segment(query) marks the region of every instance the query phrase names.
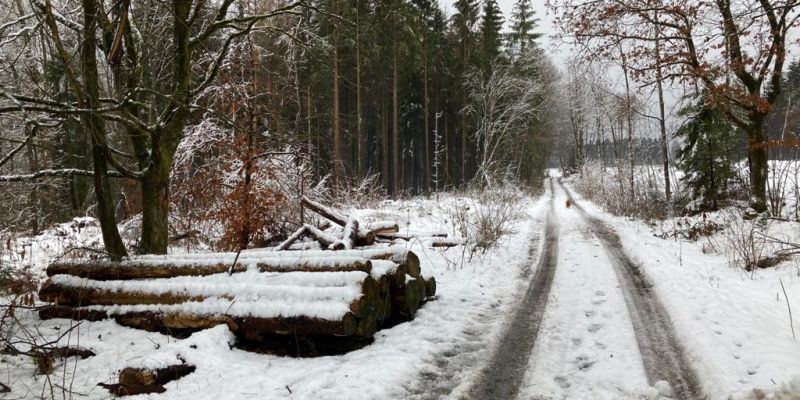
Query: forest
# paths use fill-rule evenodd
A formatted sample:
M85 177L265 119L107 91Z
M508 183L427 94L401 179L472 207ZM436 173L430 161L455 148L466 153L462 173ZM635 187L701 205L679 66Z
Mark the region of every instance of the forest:
M800 0L0 0L0 399L103 399L137 395L175 399L658 399L782 400L800 397L800 228Z

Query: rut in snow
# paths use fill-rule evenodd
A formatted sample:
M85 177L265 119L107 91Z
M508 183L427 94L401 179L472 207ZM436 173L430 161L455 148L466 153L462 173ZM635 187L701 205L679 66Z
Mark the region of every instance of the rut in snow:
M550 204L547 216L543 249L532 281L514 315L511 319L511 324L485 369L481 373L469 392L469 397L476 399L511 399L515 398L525 374L529 357L534 345L545 310L558 259L558 227L554 214L554 186L551 178L550 183Z
M686 360L683 349L676 337L669 317L649 282L638 267L623 251L618 235L602 221L588 214L573 198L569 190L559 182L566 195L600 240L613 264L618 277L632 322L648 380L653 384L659 381L665 381L669 383L676 399L700 399L704 398L696 377L693 371Z

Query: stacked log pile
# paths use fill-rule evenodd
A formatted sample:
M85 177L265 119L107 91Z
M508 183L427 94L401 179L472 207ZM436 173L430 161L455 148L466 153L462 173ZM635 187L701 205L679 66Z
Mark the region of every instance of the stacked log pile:
M295 336L371 338L379 327L412 319L422 303L435 294L435 280L422 278L418 256L397 246L357 250L286 252L244 252L237 257L233 254L199 254L180 256L144 257L124 262L56 263L47 268L48 279L39 291L40 299L53 304L40 310L41 319L64 318L93 321L111 318L122 325L181 336L225 323L237 337L250 341L264 341L279 335Z

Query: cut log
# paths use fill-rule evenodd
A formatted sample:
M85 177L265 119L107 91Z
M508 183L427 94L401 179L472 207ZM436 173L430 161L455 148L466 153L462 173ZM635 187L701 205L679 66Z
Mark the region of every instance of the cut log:
M420 238L426 246L436 248L448 248L457 246L465 244L463 240L455 238L430 237L432 238Z
M380 221L374 222L368 224L366 228L369 232L371 232L375 235L396 233L399 232L399 226L396 222L390 221Z
M355 218L350 217L347 221L342 235L342 239L335 242L329 247L333 250L351 250L358 241L359 223Z
M120 371L119 378L119 384L126 385L136 385L165 384L171 381L179 379L195 371L195 366L186 364L179 364L157 369L133 368L128 367Z
M163 385L171 381L179 379L195 371L195 367L191 365L181 364L153 370L138 368L125 368L120 372L118 384L110 384L100 383L98 385L107 389L113 396L123 396L154 393L162 393L166 391Z
M320 203L314 201L304 196L301 200L302 205L322 216L334 223L340 226L345 226L347 222L346 218L337 212L327 207Z
M392 299L393 307L396 311L395 316L405 320L409 320L413 318L420 305L424 299L425 295L425 285L423 279L409 279L404 287L395 289L392 293Z
M428 297L432 297L436 295L436 291L437 287L436 281L434 277L430 277L428 278L424 278L425 286L425 296Z
M310 225L305 225L306 230L307 234L316 240L323 248L327 248L339 239L335 236L325 232Z
M141 279L147 279L168 278L180 276L204 276L228 272L231 267L232 261L230 264L215 262L203 262L183 263L177 266L166 261L125 261L121 262L79 262L57 263L49 265L46 272L48 276L63 274L96 280ZM246 270L246 266L240 262L233 267L233 272L242 272Z
M401 239L407 241L420 238L447 238L449 234L441 232L396 232L394 233L382 233L376 236L379 238L388 240Z
M284 241L277 246L275 250L283 251L288 250L294 242L298 240L302 236L306 233L307 227L304 225L298 229Z
M79 306L177 305L189 302L225 301L219 312L224 312L225 304L234 302L238 293L255 304L261 301L278 301L291 304L287 308L272 310L277 315L291 311L292 304L313 306L342 304L348 305L351 312L361 318L376 312L379 290L376 280L369 275L359 274L354 277L359 281L352 281L347 286L308 286L262 285L251 287L246 280L231 281L214 284L214 281L203 281L199 279L191 282L170 280L164 281L140 281L126 282L127 286L114 281L93 281L61 275L53 277L45 282L39 292L39 299L59 305ZM355 287L360 291L360 295L352 292ZM248 301L240 301L239 304L247 305ZM328 279L319 279L324 283ZM314 274L314 279L320 275Z
M226 273L230 267L229 263L209 262L203 262L199 260L186 261L177 259L112 262L61 263L50 264L47 269L47 275L52 276L61 274L96 280L125 280L170 278L184 276L205 276ZM314 252L318 256L308 257L304 256L302 252L292 253L292 257L270 257L260 258L257 267L263 272L278 272L301 271L311 272L328 271L370 271L370 265L368 260L354 255L343 254L342 256L332 257ZM255 263L252 258L241 257L233 269L235 273L247 271L247 264Z
M40 318L45 319L60 318L95 321L111 318L121 325L144 330L172 334L178 333L182 330L189 330L193 331L210 328L225 323L234 334L253 340L257 340L265 335L274 334L290 334L321 336L353 336L359 332L359 319L352 313L347 313L339 320L328 320L306 317L267 318L247 317L235 317L215 315L204 315L188 313L164 313L153 311L143 311L115 313L113 307L94 307L90 309L59 306L48 306L39 311Z

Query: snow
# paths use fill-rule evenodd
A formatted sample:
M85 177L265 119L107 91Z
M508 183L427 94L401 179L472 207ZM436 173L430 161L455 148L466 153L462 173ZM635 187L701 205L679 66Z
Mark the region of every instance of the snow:
M115 382L118 371L127 366L146 366L152 368L173 364L182 359L197 367L197 371L166 385L166 394L134 396L130 399L164 398L193 400L220 399L415 399L462 394L503 329L502 321L516 305L516 295L525 289L531 260L526 257L532 245L535 256L545 201L527 204L526 210L531 216L515 223L516 233L504 239L500 247L473 257L461 246L445 249L429 249L421 241L402 242L402 246L365 251L356 250L336 252L335 257L369 258L391 254L386 261L373 261L372 274L392 270L409 249L420 258L423 275L435 277L438 285L437 298L421 307L414 320L376 333L374 344L343 355L312 358L293 358L247 352L230 346L232 337L226 326L219 326L183 339L123 327L110 320L80 324L58 344L79 344L96 352L97 356L81 360L73 358L58 362L51 378L89 400L109 398L108 393L95 384ZM360 210L359 217L365 223L383 220L401 221L401 229L409 226L428 232L454 231L455 221L437 211L451 203L463 202L463 198L444 195L439 200L418 198L405 201L389 202L374 210ZM7 362L0 364L0 380L13 386L9 398L36 398L48 384L45 378L33 374L35 367L29 357L1 356ZM19 315L26 324L37 327L46 340L53 340L76 322L65 320L39 321L31 311L18 310ZM256 303L230 306L230 301L216 300L195 305L207 312L215 307L231 307L228 313L256 313ZM137 257L136 260L182 260L186 262L219 262L202 255L173 254L167 257ZM244 264L265 256L268 260L291 260L271 251L242 251L240 258ZM265 284L281 285L282 274L262 273ZM322 259L333 256L333 252L319 250L310 255ZM254 270L218 278L255 277ZM43 253L33 267L41 271L48 261ZM232 262L235 252L221 257Z
M528 364L529 368L520 390L520 398L605 399L636 399L650 390L623 294L613 267L600 242L575 210L562 207L567 198L558 189L555 201L557 219L560 229L558 248L558 264L540 331Z
M758 392L776 399L796 399L799 393L795 389L800 375L800 341L792 337L787 309L780 282L784 283L793 310L800 310L800 272L797 261L785 263L781 266L749 273L744 271L725 254L705 254L704 246L708 241L689 242L681 239L664 239L654 236L654 229L640 221L610 215L597 206L585 200L579 200L586 210L611 224L619 235L625 251L632 259L640 264L670 314L677 335L689 354L689 360L697 372L704 389L711 399L739 399L760 398ZM785 224L783 234L797 236L796 224ZM794 318L795 330L800 332L800 320ZM722 243L721 232L711 239Z

